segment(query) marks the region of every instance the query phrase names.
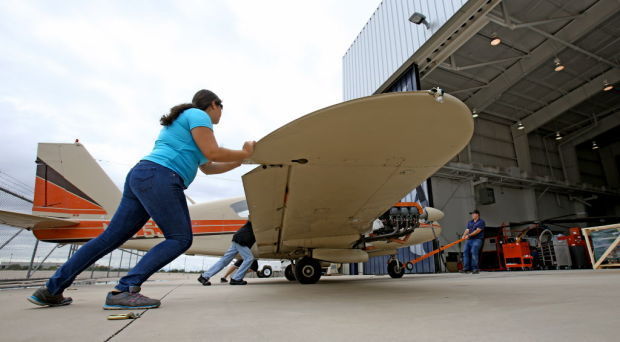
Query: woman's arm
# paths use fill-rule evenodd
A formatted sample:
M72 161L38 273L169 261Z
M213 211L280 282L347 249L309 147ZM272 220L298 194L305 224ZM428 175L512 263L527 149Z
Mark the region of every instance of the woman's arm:
M191 132L193 138L198 147L205 157L211 161L218 162L239 162L251 156L253 152L255 142L246 142L244 145L242 150L232 150L220 147L219 146L211 129L209 127L194 127Z
M207 175L224 173L229 171L240 166L242 162L211 162L203 164L199 167L202 172Z

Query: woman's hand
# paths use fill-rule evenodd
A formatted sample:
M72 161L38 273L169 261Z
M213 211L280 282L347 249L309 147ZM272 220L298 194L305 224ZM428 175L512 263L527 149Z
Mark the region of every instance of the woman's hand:
M247 153L247 158L251 157L253 155L255 146L256 145L256 141L246 141L244 144L242 149Z

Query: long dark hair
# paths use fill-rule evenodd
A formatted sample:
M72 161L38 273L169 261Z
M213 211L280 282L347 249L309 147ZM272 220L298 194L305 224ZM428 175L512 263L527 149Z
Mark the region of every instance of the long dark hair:
M186 110L192 108L197 108L203 110L205 110L211 105L212 101L216 101L216 105L220 105L221 107L222 101L216 94L209 90L203 89L197 92L194 96L191 103L186 103L177 105L171 108L169 113L164 115L160 119L160 123L164 126L168 126L172 124L178 117L182 113Z

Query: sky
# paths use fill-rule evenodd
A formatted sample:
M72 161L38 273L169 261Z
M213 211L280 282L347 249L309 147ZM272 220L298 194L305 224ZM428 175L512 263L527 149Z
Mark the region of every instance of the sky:
M190 101L196 91L203 88L210 89L220 96L225 106L221 123L214 128L220 146L237 149L247 140L257 140L283 125L310 112L342 101L342 57L379 4L381 0L254 1L250 0L164 1L4 1L0 2L0 120L3 129L0 135L0 172L28 186L34 183L36 147L38 142L72 142L78 138L120 188L129 169L142 157L149 153L160 129L158 119L174 105ZM252 166L243 166L223 175L200 175L185 193L197 202L201 202L244 195L240 176L251 170Z

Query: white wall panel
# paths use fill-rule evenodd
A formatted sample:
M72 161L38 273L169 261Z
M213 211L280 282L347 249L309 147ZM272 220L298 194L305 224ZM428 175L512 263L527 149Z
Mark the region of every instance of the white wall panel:
M370 95L377 89L464 4L467 0L383 0L343 57L343 93L344 101ZM416 25L407 20L415 12L419 12L425 15L431 26L428 30L424 25Z

